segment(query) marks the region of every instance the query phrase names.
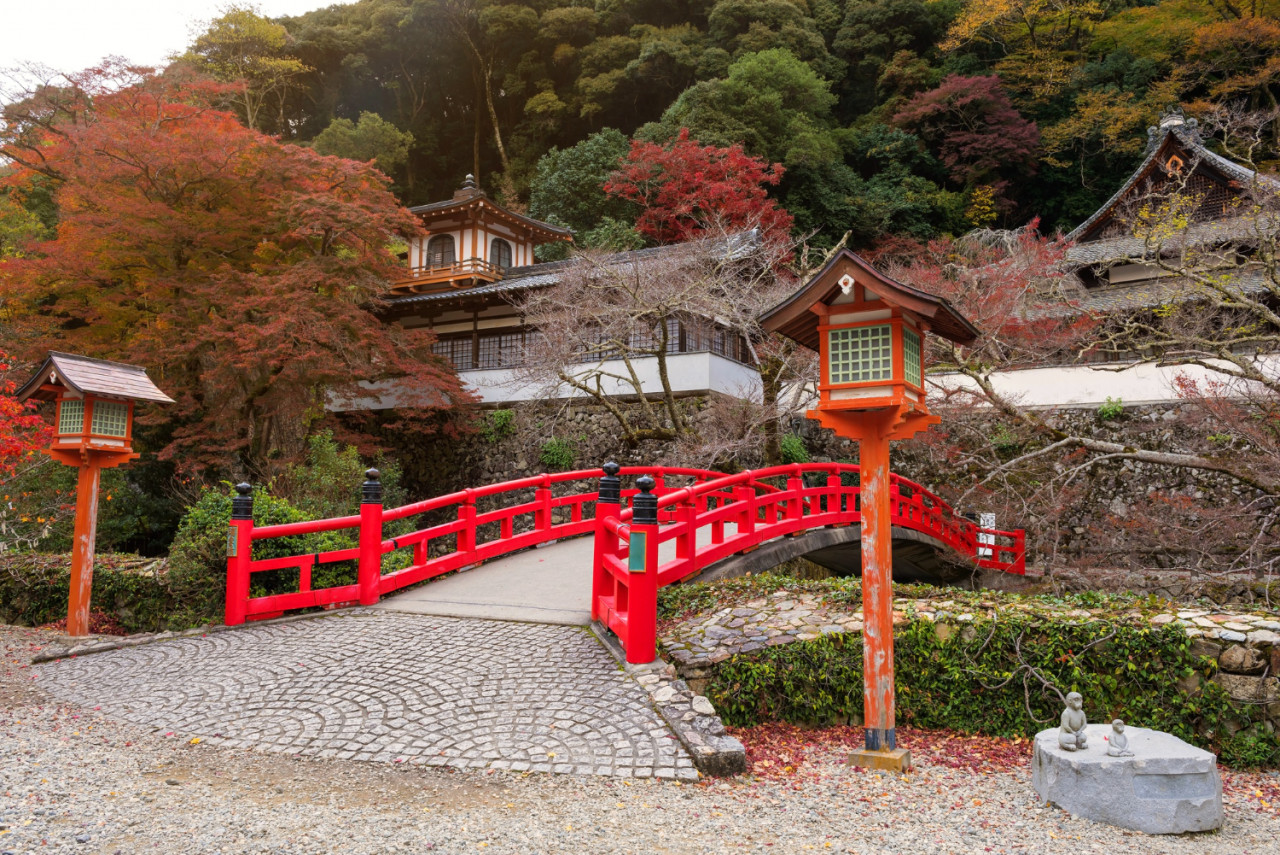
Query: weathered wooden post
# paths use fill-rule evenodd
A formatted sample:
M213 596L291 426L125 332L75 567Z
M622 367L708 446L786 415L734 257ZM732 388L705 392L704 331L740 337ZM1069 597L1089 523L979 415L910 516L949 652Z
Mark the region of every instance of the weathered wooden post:
M358 549L358 575L357 584L360 605L375 605L380 599L379 585L381 576L383 493L379 470L371 468L365 472L366 478L361 487L360 521Z
M88 635L101 469L116 467L138 457L131 445L135 401L174 403L149 380L143 367L51 351L39 369L15 394L19 402L28 398L57 401L56 432L52 446L44 452L63 464L79 468L67 625L67 633L72 636Z
M806 414L837 434L859 441L862 580L864 619L864 714L865 748L850 755L849 762L866 767L901 771L910 765L909 753L896 744L892 604L892 510L896 500L890 478L890 441L910 437L940 421L926 408L923 378L924 336L929 330L958 343L971 342L978 331L943 299L897 282L880 273L852 252L845 250L833 257L809 282L761 318L763 329L782 334L820 353L819 406Z

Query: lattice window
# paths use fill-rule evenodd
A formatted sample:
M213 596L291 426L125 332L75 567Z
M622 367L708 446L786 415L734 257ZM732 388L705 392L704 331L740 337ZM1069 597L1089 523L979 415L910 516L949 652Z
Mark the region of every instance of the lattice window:
M449 359L457 370L466 370L475 368L472 339L469 337L438 340L432 347L434 353Z
M922 387L921 342L919 335L910 330L903 329L904 345L904 380L918 387Z
M84 400L65 400L60 404L58 434L79 434L83 433L84 411Z
M454 238L450 235L437 235L429 239L427 246L427 267L440 267L452 265L456 260Z
M505 240L498 238L494 238L491 242L490 254L489 261L499 269L504 271L512 266L512 249L510 244Z
M94 401L92 409L91 431L94 435L124 438L127 434L128 405L123 403L104 401Z
M479 340L479 349L478 368L489 369L518 366L523 363L523 333L483 334Z
M892 329L890 324L830 330L828 334L829 382L837 384L888 380L892 379Z

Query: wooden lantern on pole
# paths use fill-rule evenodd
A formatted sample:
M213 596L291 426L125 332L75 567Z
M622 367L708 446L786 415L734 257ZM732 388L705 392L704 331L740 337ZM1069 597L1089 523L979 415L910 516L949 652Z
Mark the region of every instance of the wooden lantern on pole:
M44 451L56 460L79 469L68 613L67 633L72 636L88 635L100 472L138 457L131 445L135 401L174 402L148 379L145 368L52 351L31 379L15 395L20 401L30 398L56 402L55 437L52 446Z
M924 382L925 334L932 333L959 343L974 341L979 332L943 299L889 279L851 251L841 250L804 286L761 318L763 329L779 333L820 353L819 405L806 416L859 444L862 578L864 618L864 707L865 749L850 756L850 762L866 767L900 771L911 765L908 752L896 746L893 648L891 510L889 454L891 440L910 438L940 420L928 412Z

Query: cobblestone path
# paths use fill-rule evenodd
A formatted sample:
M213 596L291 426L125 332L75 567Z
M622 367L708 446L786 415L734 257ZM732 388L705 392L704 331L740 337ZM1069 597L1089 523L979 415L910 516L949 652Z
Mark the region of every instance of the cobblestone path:
M624 673L598 639L582 628L380 612L345 614L166 641L38 665L39 685L59 698L92 707L128 721L216 744L312 756L428 765L640 777L697 778L691 759L651 706L646 691Z

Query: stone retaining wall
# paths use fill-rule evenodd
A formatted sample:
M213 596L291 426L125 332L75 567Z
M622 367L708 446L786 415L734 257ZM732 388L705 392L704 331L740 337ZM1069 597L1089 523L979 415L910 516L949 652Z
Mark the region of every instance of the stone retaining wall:
M977 606L939 598L913 599L894 599L895 626L914 620L930 620L940 642L959 634L963 639L976 632L972 625L978 619L995 614L1000 609L1025 610L1065 620L1102 619L1142 626L1178 626L1193 640L1191 653L1213 659L1217 666L1210 678L1224 689L1238 705L1258 707L1269 730L1280 727L1280 613L1257 611L1217 612L1199 608L1171 609L1148 613L1134 609L1119 613L1105 609L1055 608L1038 603L983 601ZM713 667L732 656L836 633L860 633L863 628L861 606L829 605L821 594L780 591L674 625L661 634L661 645L665 655L694 692L705 692ZM1199 692L1205 678L1198 673L1178 681L1179 688L1188 695Z

